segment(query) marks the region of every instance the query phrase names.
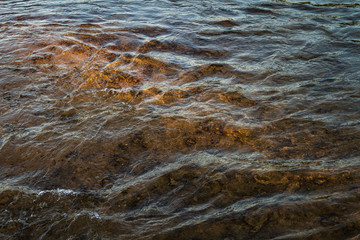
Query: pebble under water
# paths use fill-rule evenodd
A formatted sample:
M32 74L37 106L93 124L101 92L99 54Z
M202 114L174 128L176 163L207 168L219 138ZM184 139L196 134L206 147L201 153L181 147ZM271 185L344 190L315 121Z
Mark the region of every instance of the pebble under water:
M312 0L305 2L294 0L231 0L227 1L137 0L40 0L27 1L1 0L0 8L0 239L64 239L68 240L93 239L159 240L182 239L194 240L297 239L360 239L360 3L355 0Z

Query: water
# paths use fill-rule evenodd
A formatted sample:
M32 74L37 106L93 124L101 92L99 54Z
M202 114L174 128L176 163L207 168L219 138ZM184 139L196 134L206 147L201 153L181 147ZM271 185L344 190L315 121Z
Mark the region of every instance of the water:
M360 5L359 1L315 0L304 2L279 0L275 1L172 1L88 1L72 0L12 1L0 1L0 210L0 239L286 239L360 239L360 84Z

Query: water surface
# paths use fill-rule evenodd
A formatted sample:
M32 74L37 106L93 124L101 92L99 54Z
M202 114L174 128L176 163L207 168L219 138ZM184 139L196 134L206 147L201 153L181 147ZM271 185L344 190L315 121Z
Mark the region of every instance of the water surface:
M360 239L360 88L359 81L360 69L360 5L357 1L315 0L305 2L280 0L274 1L173 1L79 1L34 0L30 1L0 1L0 238L5 239L352 239Z

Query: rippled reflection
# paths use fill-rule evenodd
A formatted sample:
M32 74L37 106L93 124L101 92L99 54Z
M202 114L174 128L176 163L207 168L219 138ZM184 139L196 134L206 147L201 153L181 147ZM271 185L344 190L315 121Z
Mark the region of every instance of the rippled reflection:
M303 2L295 1L153 1L45 1L0 1L0 238L9 239L348 239L358 239L360 230L359 199L359 121L360 117L359 80L360 51L359 2L324 0Z

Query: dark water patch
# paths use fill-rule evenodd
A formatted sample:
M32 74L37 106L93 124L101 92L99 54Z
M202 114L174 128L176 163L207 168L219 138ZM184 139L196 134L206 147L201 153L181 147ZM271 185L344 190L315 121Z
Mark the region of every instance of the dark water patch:
M151 51L167 52L171 52L179 54L184 54L191 55L200 56L208 58L214 58L225 57L229 55L228 51L223 50L201 49L197 49L181 44L180 44L173 42L162 42L155 40L151 40L140 47L138 51L142 53L147 53Z
M357 130L350 128L345 128L340 130L323 127L324 123L317 121L296 120L288 119L283 119L267 126L267 131L283 132L287 132L290 134L280 134L280 137L276 139L265 137L264 145L261 146L265 149L272 149L274 156L281 158L295 158L316 159L324 157L328 157L340 159L358 155L359 150L356 145L358 144L359 140ZM296 130L298 128L306 130L300 132ZM343 145L342 142L346 142L346 145ZM326 141L330 139L330 142ZM340 152L339 149L343 149Z
M283 1L274 1L270 3L261 3L258 5L264 8L277 9L281 9L285 7L287 5L280 3Z
M305 75L307 74L301 75L295 75L297 76L291 75L280 75L276 73L274 74L272 74L266 77L266 82L269 82L269 85L288 85L292 83L295 83L307 81L311 78L310 75ZM310 58L312 58L311 56Z
M334 172L301 170L293 171L277 171L263 172L255 170L230 170L225 173L220 169L211 169L192 164L169 171L147 180L143 178L137 185L113 187L106 192L76 191L62 189L38 191L21 188L8 187L1 192L1 207L10 215L3 215L4 222L1 228L3 236L13 236L25 238L45 237L50 239L58 237L81 236L94 239L106 237L124 237L135 236L141 239L161 239L176 238L185 239L192 237L215 239L226 237L252 239L259 239L269 236L275 238L313 236L331 236L339 234L345 234L350 237L357 234L359 216L357 211L359 198L357 182L359 175L355 169ZM60 229L67 229L66 233L60 234ZM340 194L346 189L347 195ZM49 215L51 220L43 217ZM173 196L177 196L175 201Z
M140 27L125 29L125 31L129 31L130 32L139 34L148 36L149 37L156 37L161 35L168 34L169 32L169 30L164 28L158 27L149 26L145 27Z
M275 15L275 13L273 11L269 10L256 7L247 7L249 8L245 8L241 10L247 14L254 15L268 15L266 16L271 15Z
M223 21L218 21L213 23L213 24L218 25L225 27L230 27L239 26L239 24L234 21L230 20L221 20Z
M282 2L284 3L293 5L298 6L318 6L339 7L356 8L360 6L360 4L356 3L352 3L352 0L351 3L330 3L332 2L324 3L315 3L315 1L303 2L292 2L285 0L276 0L276 2Z
M356 3L352 4L342 3L325 3L323 4L314 4L312 5L317 6L324 7L322 6L329 7L341 7L352 8L356 8L360 7L360 4Z
M296 239L334 237L356 237L359 228L358 221L358 216L348 218L348 216L339 217L337 213L341 208L334 207L330 204L323 205L322 203L304 204L300 201L292 200L289 206L283 207L273 206L270 202L268 208L260 209L255 206L247 211L241 214L221 217L215 217L205 222L192 225L185 226L154 237L154 239L164 239L173 238L186 239L195 236L200 239L218 239L224 237L227 239L238 239L238 236L243 236L242 239L262 239L270 236L275 239ZM321 215L321 211L327 213L325 217L334 219L325 224L314 224L313 216L304 216L300 211L305 208L312 209L313 212ZM290 228L294 230L288 232L284 232L283 228ZM291 207L296 208L288 215L287 213ZM269 202L278 200L275 196L273 199L269 199ZM267 200L259 201L267 206ZM202 229L210 229L206 231L202 231ZM298 220L303 218L303 222ZM298 216L293 218L289 216ZM314 226L321 225L316 228ZM348 214L353 216L353 213ZM251 234L246 233L251 232Z
M230 35L241 36L245 37L253 35L255 36L272 35L273 35L273 32L269 30L254 30L250 31L232 30L227 30L229 31L225 31L217 32L219 31L211 32L201 32L198 34L205 36L221 36Z
M106 44L106 49L116 52L131 52L135 51L139 48L140 44L136 39L128 38L125 36L120 39L119 39L114 43L112 43Z
M40 15L19 15L10 20L15 21L19 21L36 20L44 20L48 19L50 15L46 16L48 15L38 16Z

